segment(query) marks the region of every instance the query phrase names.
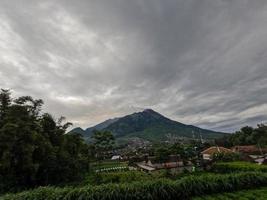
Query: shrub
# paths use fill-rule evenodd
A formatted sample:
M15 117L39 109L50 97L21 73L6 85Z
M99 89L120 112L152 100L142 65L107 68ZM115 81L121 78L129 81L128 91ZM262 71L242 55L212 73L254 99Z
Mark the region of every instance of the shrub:
M213 155L213 161L217 161L228 162L236 161L240 161L240 155L236 153L217 153Z
M267 198L267 188L263 188L259 189L249 190L238 191L240 192L229 193L217 194L215 195L205 196L193 198L193 200L219 200L217 199L226 200L232 199L234 200L238 199L247 200L255 199L260 200L266 200Z
M179 180L173 181L165 179L162 179L154 181L140 182L134 182L130 184L109 184L92 187L93 186L89 186L78 188L59 188L47 187L39 188L34 190L12 195L7 195L0 198L2 200L46 200L100 200L114 200L112 199L121 200L132 200L136 199L143 200L158 200L163 199L167 200L178 199L188 199L193 196L217 193L224 192L228 192L257 187L260 186L267 185L267 174L261 173L246 172L246 173L222 175L203 175L198 177L192 176L186 177Z
M254 171L255 172L267 172L267 166L263 165L259 165L254 163L244 162L221 162L213 164L212 169L212 171L222 173L242 172Z
M101 173L97 173L91 174L87 177L85 183L82 185L96 185L112 183L129 183L133 182L142 181L142 182L156 179L160 178L164 178L167 177L165 173L152 173L152 174L140 172L138 171L126 171L124 172L117 172Z

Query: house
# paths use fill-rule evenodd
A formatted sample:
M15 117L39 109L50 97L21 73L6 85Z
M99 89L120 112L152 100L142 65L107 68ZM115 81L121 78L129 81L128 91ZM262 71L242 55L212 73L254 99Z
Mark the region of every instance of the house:
M267 154L265 155L249 155L247 156L251 158L251 162L258 163L256 164L262 165L262 164L266 165L267 163Z
M111 160L122 160L123 158L119 155L116 155L112 156Z
M267 165L267 155L261 164L263 165Z
M202 155L204 160L212 160L213 156L216 154L222 153L227 154L232 153L234 152L230 149L225 148L223 147L213 146L201 152L201 156Z
M261 148L255 145L246 145L244 146L235 146L231 148L233 152L245 154L250 155L261 155L265 153L267 153L267 149L265 148Z
M137 163L137 166L140 170L149 172L157 170L166 169L176 169L176 171L181 171L186 168L190 167L191 169L192 164L189 160L185 166L185 163L181 160L179 156L175 155L172 155L168 156L167 160L163 162L158 161L156 158L157 157L148 157L145 161Z

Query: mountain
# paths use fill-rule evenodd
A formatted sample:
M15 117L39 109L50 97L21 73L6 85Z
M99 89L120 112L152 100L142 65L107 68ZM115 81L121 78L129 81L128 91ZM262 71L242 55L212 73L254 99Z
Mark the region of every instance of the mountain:
M105 129L110 125L114 123L119 119L117 118L113 118L115 119L110 119L103 122L93 127L87 128L85 131L86 136L89 137L91 136L93 131L96 130L101 130Z
M110 119L103 122L93 127L90 127L84 130L82 128L78 127L71 130L70 133L76 133L80 134L86 139L90 139L91 136L94 130L99 130L99 131L104 129L106 128L113 123L114 123L120 118L113 118L115 119Z
M168 135L179 137L192 138L194 134L196 137L200 137L200 135L205 139L213 139L221 137L225 135L225 133L218 132L210 130L200 128L192 125L188 125L178 122L172 120L167 118L160 114L150 109L147 109L142 112L135 113L119 118L111 119L104 122L93 127L83 130L80 128L76 128L70 132L77 132L81 134L88 139L90 138L93 130L104 130L111 131L116 138L121 139L128 139L136 137L152 141L158 141L166 139Z

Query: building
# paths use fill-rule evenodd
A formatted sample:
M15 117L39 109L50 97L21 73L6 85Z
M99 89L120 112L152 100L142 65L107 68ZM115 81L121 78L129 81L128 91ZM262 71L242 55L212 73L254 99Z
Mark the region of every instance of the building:
M179 156L174 155L170 155L166 161L162 162L158 161L156 158L157 157L149 157L144 161L137 163L137 166L140 170L149 172L157 170L166 169L173 169L173 171L181 171L185 169L191 170L192 166L192 164L189 160L185 166L185 164L180 158Z
M231 148L233 152L238 153L240 153L250 155L262 155L266 153L267 153L267 149L265 148L261 148L255 145L245 145L241 146L235 146Z
M213 156L216 154L222 153L227 154L232 153L234 152L230 149L225 148L223 147L213 146L201 152L201 156L202 155L204 160L212 160Z
M116 155L112 156L111 160L122 160L123 158L119 155Z

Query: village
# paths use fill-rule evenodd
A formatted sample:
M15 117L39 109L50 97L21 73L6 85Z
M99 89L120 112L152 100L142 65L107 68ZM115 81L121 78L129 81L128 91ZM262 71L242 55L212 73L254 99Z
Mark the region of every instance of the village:
M153 152L151 156L151 151L152 145L147 142L145 146L143 142L139 147L139 149L134 151L136 155L122 154L114 154L108 159L101 161L103 165L98 165L96 172L102 172L130 170L140 171L150 173L157 172L163 170L167 170L173 174L188 172L202 171L209 170L215 162L230 162L237 161L254 163L258 165L267 165L267 148L261 148L256 145L252 145L234 146L230 148L219 146L215 146L205 147L199 150L198 147L193 147L194 152L191 152L186 155L174 154L169 154L165 152L159 152L165 148L159 150L158 155L153 154Z

